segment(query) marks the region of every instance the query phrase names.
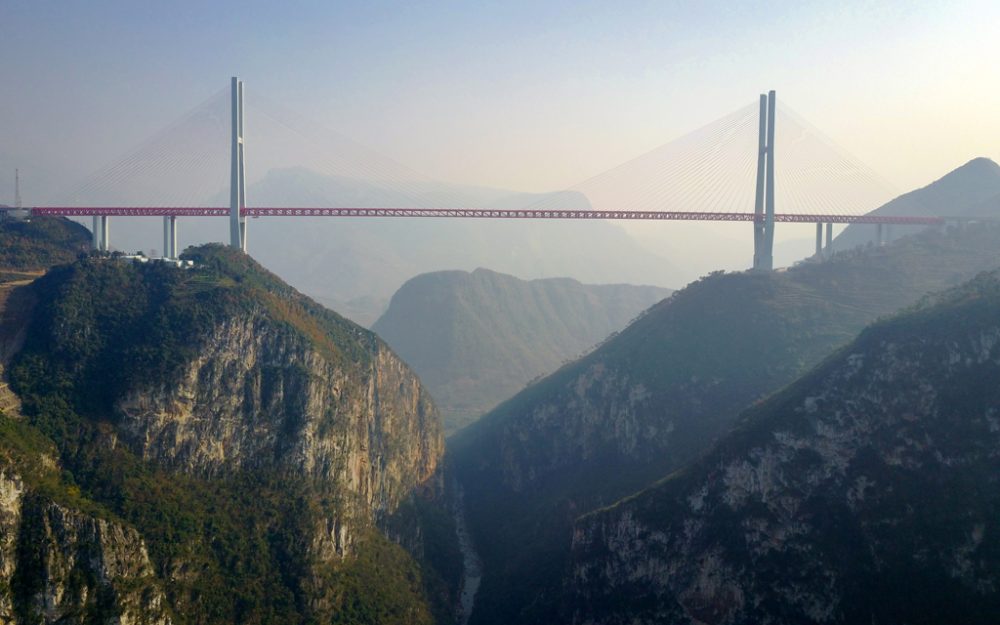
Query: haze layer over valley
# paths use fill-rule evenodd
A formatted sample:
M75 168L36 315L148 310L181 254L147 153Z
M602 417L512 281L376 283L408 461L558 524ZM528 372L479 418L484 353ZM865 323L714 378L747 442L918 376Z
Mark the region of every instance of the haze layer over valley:
M1000 619L1000 82L995 81L1000 4L986 0L805 3L634 2L372 3L123 2L53 3L6 0L0 12L0 389L0 625L998 625Z

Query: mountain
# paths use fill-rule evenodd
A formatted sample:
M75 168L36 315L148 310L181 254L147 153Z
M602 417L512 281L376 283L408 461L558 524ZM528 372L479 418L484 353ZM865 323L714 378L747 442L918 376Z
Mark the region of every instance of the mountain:
M388 309L372 327L412 368L431 392L444 417L446 430L457 430L525 386L532 379L555 370L566 361L574 359L616 331L625 327L635 316L671 292L664 288L623 285L585 285L567 277L527 281L481 268L472 272L450 271L423 274L407 281L393 296Z
M81 253L87 253L91 246L91 232L79 224L64 218L40 216L28 220L0 219L0 268L8 272L34 272L41 271L55 264L71 262Z
M448 577L452 556L437 538L444 530L432 524L443 445L439 418L427 393L407 366L374 334L313 303L241 253L218 245L188 250L193 269L92 257L59 266L10 294L1 317L0 336L22 338L0 343L19 406L4 408L0 420L0 621L15 624L43 622L218 623L416 623L449 622L457 581Z
M744 415L738 428L703 457L654 486L607 509L584 516L575 524L566 622L613 624L673 623L698 625L792 623L995 623L1000 610L1000 384L1000 273L993 271L899 316L874 325L812 372Z
M902 195L874 210L869 214L891 216L909 215L914 216L936 216L979 217L1000 218L1000 165L987 158L981 157L972 160L939 179L924 187ZM834 249L843 250L876 241L876 227L869 225L850 225L834 239ZM913 226L892 226L887 234L890 241L917 231Z
M732 426L741 410L786 385L854 337L869 322L916 302L924 293L960 283L984 269L1000 265L1000 225L972 229L933 229L889 246L842 253L830 262L804 264L780 273L713 274L671 295L598 349L532 385L450 439L449 460L464 490L469 525L486 572L476 602L472 623L557 622L553 601L568 558L572 523L576 517L636 491L697 457Z
M421 273L442 270L472 270L483 265L524 278L569 276L585 282L669 285L669 264L656 254L640 249L619 225L601 221L405 218L324 218L294 217L250 220L248 237L250 253L261 263L300 290L338 310L353 310L352 320L370 326L384 311L384 305L405 281ZM547 208L590 208L585 196L574 192L539 194L443 185L416 185L409 194L360 180L327 176L299 168L272 170L247 189L251 206L443 206L469 208L520 208L543 204ZM163 235L159 221L122 218L112 220L112 242L121 249L146 249L159 246ZM228 225L223 219L191 219L180 222L179 235L184 245L228 240ZM228 195L216 197L215 205L228 205Z

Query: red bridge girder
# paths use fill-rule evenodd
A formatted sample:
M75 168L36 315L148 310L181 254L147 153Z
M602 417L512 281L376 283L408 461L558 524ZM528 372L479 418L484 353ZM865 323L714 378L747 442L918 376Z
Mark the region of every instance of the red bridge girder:
M763 215L752 213L659 211L511 209L367 208L346 208L248 207L241 214L250 217L399 217L424 218L543 219L571 219L753 222L765 220ZM166 216L223 217L229 215L229 209L222 207L64 207L51 206L31 208L33 214L80 217L89 216ZM942 225L946 220L939 217L860 215L828 215L784 213L773 216L776 223L830 223L847 224L854 223L920 225Z

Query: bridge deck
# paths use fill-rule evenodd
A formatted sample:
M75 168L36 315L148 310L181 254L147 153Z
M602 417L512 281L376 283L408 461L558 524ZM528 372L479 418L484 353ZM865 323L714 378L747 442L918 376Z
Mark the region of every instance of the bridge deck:
M576 219L751 222L764 220L764 215L754 213L603 210L496 209L376 208L347 208L248 207L241 212L246 217L374 217L447 218L527 219ZM82 217L87 216L164 216L223 217L229 215L229 209L222 207L64 207L51 206L31 208L33 214ZM844 215L781 213L774 216L775 223L840 223L939 225L945 223L945 218L918 216Z

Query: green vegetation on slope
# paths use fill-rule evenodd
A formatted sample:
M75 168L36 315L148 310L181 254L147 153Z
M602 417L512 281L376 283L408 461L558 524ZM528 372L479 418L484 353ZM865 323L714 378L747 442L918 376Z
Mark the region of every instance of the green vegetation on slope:
M329 361L343 363L346 374L369 366L376 335L309 301L240 253L221 246L207 246L190 252L198 267L183 271L159 263L136 265L92 257L54 269L30 286L38 301L25 345L10 366L12 385L22 399L27 423L0 419L0 449L6 448L19 470L40 453L51 453L61 465L58 473L42 472L32 487L75 508L118 519L136 528L143 537L177 623L299 623L316 621L349 624L432 623L421 572L409 554L373 528L363 529L352 554L340 562L317 562L308 544L322 521L340 512L346 495L321 483L263 467L207 479L169 472L143 461L116 438L113 402L128 388L171 380L179 367L196 356L207 334L231 317L262 306L273 322L310 341Z
M60 392L76 411L88 415L111 415L113 399L144 382L171 380L179 367L197 356L203 339L218 324L260 305L266 308L270 317L306 337L331 361L367 365L371 353L362 346L377 341L374 335L301 296L242 255L221 246L206 246L191 253L199 268L186 272L161 263L137 265L89 257L71 265L56 267L32 286L40 301L26 347L18 358L14 379L21 384L20 392L49 396Z
M407 281L393 297L387 312L371 327L415 370L434 397L445 420L446 431L451 432L471 422L535 378L552 371L570 359L576 358L613 332L620 330L640 312L670 293L664 288L626 285L584 285L567 277L527 281L480 268L473 272L449 271L424 274Z
M1000 401L997 338L1000 334L1000 272L992 272L934 297L898 316L873 325L807 375L744 414L738 426L702 458L638 494L579 519L571 595L565 609L595 623L690 622L700 609L687 595L697 575L714 575L715 582L696 603L713 606L708 623L800 622L820 612L830 623L994 623L1000 604L996 589L1000 567L1000 457L996 407ZM627 517L631 536L610 546L609 538ZM642 572L655 570L667 561L671 571L655 578Z
M465 489L469 523L487 571L478 598L473 623L545 622L554 618L554 604L543 597L559 595L555 586L568 554L571 522L579 515L633 492L698 456L729 428L742 409L786 384L844 344L869 322L909 305L927 292L954 285L982 270L1000 264L1000 226L928 231L890 246L841 253L831 262L805 265L774 274L714 274L674 294L594 352L526 389L453 438L448 455Z
M76 259L79 254L85 253L90 249L91 235L86 228L64 217L33 217L30 221L0 220L0 267L4 272L31 271L43 270L53 265L70 262Z

